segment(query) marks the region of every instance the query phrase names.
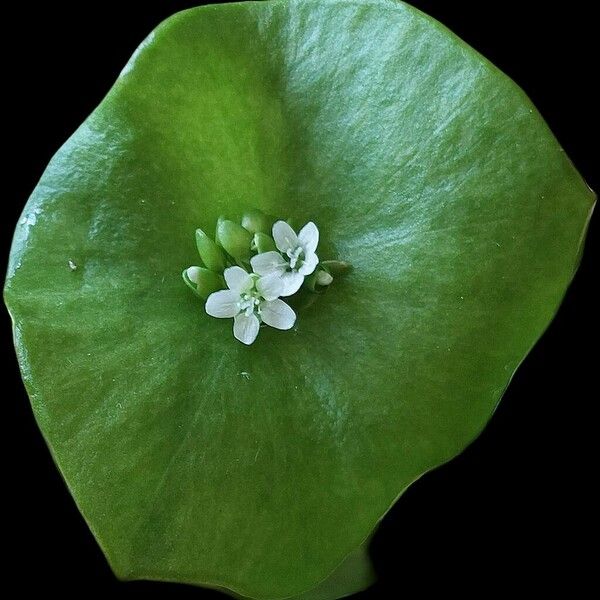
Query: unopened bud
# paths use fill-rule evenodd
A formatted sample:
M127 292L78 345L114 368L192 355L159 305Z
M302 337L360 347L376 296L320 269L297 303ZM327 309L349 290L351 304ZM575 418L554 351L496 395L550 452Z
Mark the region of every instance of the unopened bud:
M272 237L264 233L259 232L255 233L252 244L253 249L255 249L259 254L267 252L276 250L276 246L274 241Z
M240 225L229 220L224 219L217 222L217 241L229 255L230 255L238 262L247 262L250 260L251 252L252 234Z
M225 288L225 284L223 278L216 273L208 269L196 266L191 266L183 271L182 276L184 281L196 294L205 300L211 293Z
M255 209L244 213L242 220L242 225L245 229L254 234L259 232L264 233L270 233L273 225L276 219L266 214L259 210Z
M316 275L316 285L321 286L327 286L331 284L333 280L333 278L331 274L323 270L319 270Z
M224 254L217 244L200 229L196 229L196 244L200 257L207 269L216 273L222 273L226 265Z
M328 273L324 271L319 267L313 273L305 277L303 286L313 292L318 292L322 288L327 286L333 281L333 277Z

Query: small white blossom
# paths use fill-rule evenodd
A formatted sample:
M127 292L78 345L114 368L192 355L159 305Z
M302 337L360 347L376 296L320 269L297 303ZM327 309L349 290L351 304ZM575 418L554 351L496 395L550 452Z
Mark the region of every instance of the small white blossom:
M256 255L250 260L254 272L262 276L269 276L275 273L280 277L283 284L283 290L280 296L290 296L298 291L307 275L313 273L319 261L318 257L315 252L319 241L319 230L313 222L307 223L297 235L289 224L283 221L277 221L273 226L272 232L276 247L280 252L272 251Z
M278 329L287 330L294 326L296 318L295 312L286 303L279 299L283 286L281 279L277 274L261 277L255 274L250 274L240 267L235 266L225 269L224 276L228 289L215 292L208 297L205 306L206 312L211 316L219 318L234 318L234 325L233 330L235 338L248 345L253 343L258 334L261 322Z

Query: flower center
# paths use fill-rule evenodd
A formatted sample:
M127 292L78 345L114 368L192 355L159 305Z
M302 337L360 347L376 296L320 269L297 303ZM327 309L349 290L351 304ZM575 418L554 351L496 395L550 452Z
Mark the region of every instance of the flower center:
M258 310L261 300L259 295L257 291L252 290L252 291L242 293L238 302L238 306L241 312L245 312L246 316L251 316L255 310Z
M290 260L290 268L295 269L301 267L304 261L304 249L300 246L292 250L288 250L286 253Z

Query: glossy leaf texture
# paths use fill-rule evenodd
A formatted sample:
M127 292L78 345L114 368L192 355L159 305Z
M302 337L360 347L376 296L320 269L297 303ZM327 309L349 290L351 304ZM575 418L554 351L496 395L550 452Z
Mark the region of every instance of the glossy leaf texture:
M371 576L361 546L402 491L420 475L457 455L485 426L517 366L551 320L575 270L594 198L522 90L443 26L403 3L388 1L301 0L207 6L177 14L158 27L137 50L106 98L51 161L17 225L5 291L23 377L40 427L80 509L118 577L179 581L222 588L243 596L264 599L294 597L330 599L366 586ZM182 268L198 263L193 232L199 227L211 232L220 214L238 220L251 207L301 223L313 220L321 232L320 255L349 261L354 268L299 314L293 332L265 328L252 348L234 341L229 320L211 319L181 279Z

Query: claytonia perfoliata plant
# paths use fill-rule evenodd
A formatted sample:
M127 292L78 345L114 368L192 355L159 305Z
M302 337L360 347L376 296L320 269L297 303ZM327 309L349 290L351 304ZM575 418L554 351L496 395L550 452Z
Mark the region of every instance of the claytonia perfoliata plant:
M234 318L233 336L246 345L252 344L257 337L262 324L281 330L290 330L296 322L296 312L279 297L290 297L305 288L308 293L321 292L333 282L333 275L348 270L349 264L339 261L325 261L320 263L316 253L319 240L319 230L313 222L307 223L297 234L287 222L275 219L256 209L243 215L241 225L223 218L218 219L215 241L199 228L196 232L196 242L199 254L204 266L191 266L183 271L183 280L197 295L206 300L205 310L208 315L219 318Z

